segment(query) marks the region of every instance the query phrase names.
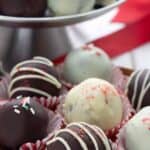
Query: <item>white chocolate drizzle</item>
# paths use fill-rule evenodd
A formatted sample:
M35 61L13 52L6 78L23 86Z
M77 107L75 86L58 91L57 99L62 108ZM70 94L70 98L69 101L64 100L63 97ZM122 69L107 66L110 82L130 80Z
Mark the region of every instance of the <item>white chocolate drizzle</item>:
M52 81L48 79L43 76L35 75L22 75L13 79L12 80L8 88L9 93L11 91L14 84L19 81L26 79L37 79L42 80L50 84L51 84L55 85L56 84Z
M129 91L129 87L131 82L134 77L135 76L137 76L135 75L139 72L138 71L134 71L136 72L133 72L128 80L127 84L126 85L125 93L127 94Z
M82 122L83 125L87 126L97 134L98 136L102 141L106 149L107 150L111 150L110 145L108 141L108 139L102 130L96 126L92 126L86 123L84 123Z
M137 110L138 112L140 110L142 103L144 99L144 97L148 91L150 87L150 81L149 83L143 91L142 90L138 101Z
M56 133L56 137L57 136L62 133L64 133L64 132L69 134L73 136L79 143L83 150L88 150L88 148L86 144L81 138L80 136L71 130L66 128L66 129L61 130Z
M131 101L132 101L132 105L134 105L136 99L138 86L139 80L139 79L141 76L143 72L142 71L140 72L136 75L134 87L133 91L134 89L133 94Z
M42 57L39 56L35 57L31 60L24 61L20 63L17 64L12 70L10 74L12 78L12 79L9 86L8 91L9 91L9 95L11 95L16 94L14 93L22 90L20 89L23 89L32 92L39 94L43 96L49 97L52 96L48 93L42 90L36 88L36 85L34 89L32 86L28 88L26 87L17 87L14 89L13 90L13 85L17 82L22 80L31 79L36 79L47 82L48 84L48 85L52 86L52 85L59 89L61 89L62 85L61 84L57 79L56 77L50 74L49 74L47 70L41 69L37 67L24 66L22 65L33 64L41 64L46 66L47 67L52 67L53 65L53 64L49 59ZM21 72L26 72L26 74L23 74L22 76ZM19 71L20 75L15 76ZM39 93L36 92L40 91L39 92Z
M97 141L91 132L92 130L96 136L97 135L104 145L106 149L107 150L111 150L110 145L106 136L102 130L97 127L90 125L89 125L86 123L80 122L82 123L72 123L68 125L66 129L62 129L58 131L55 132L54 137L54 138L46 143L48 147L51 143L52 144L58 141L58 140L63 144L66 149L67 150L71 150L73 145L69 145L68 141L63 138L63 135L62 137L58 136L62 133L65 133L70 135L74 137L73 138L77 140L80 145L82 149L83 150L91 150L87 146L86 141L79 136L76 132L71 129L71 127L77 127L85 132L88 137L89 137L95 148L93 149L92 150L100 150L98 145Z
M150 75L150 71L145 69L145 70L138 71L134 72L131 76L128 82L127 86L127 90L126 94L130 93L130 84L132 84L133 78L134 80L134 84L132 88L131 86L132 89L133 87L133 90L132 97L130 99L132 104L135 108L138 112L139 111L141 107L144 100L144 97L148 91L148 90L150 87L150 80L149 82ZM138 99L137 98L137 92L139 91L137 91L139 84L141 75L144 73L144 71L145 71L144 77L143 75L142 85L140 85L141 87ZM137 102L137 104L135 107L135 102Z
M29 71L34 72L40 74L41 74L41 78L42 80L43 76L47 77L49 81L52 81L50 82L58 88L61 88L61 85L59 81L53 76L39 69L30 67L23 67L19 68L20 73L22 71L27 71L31 72ZM14 70L10 73L12 73L12 76L16 74L18 71L19 70Z
M66 127L72 126L76 126L84 130L84 131L90 138L93 144L94 144L95 150L98 150L98 148L99 150L98 145L96 140L87 128L86 130L86 127L85 127L81 124L78 123L74 123L69 125Z
M60 137L55 137L54 139L48 142L47 141L47 146L56 142L57 141L61 142L64 146L66 149L67 150L71 150L71 148L67 142L67 141Z
M20 88L16 88L10 91L9 95L10 97L14 95L15 93L21 91L19 92L23 91L27 91L31 92L42 95L43 96L48 97L48 98L52 96L50 94L40 90L32 88L26 87L18 87Z
M38 60L46 63L51 66L54 66L53 62L51 61L47 58L39 56L37 56L33 57L34 60Z
M52 66L44 61L36 60L27 60L22 62L21 62L16 65L12 70L13 73L14 70L18 70L19 67L23 65L28 64L34 63L46 65L47 66L49 67ZM12 73L9 74L12 76Z

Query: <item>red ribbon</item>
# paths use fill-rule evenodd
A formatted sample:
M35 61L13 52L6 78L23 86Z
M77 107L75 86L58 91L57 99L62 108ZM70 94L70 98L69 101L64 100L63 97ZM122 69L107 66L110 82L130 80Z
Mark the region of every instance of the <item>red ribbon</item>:
M113 21L118 22L122 21L120 22L126 23L127 26L123 29L117 32L103 38L98 39L92 42L93 43L97 46L103 48L111 57L115 57L126 52L130 51L144 43L150 41L150 0L128 0L125 4L120 7L120 10L116 17L115 17Z
M127 0L124 4L120 6L119 12L116 17L115 17L113 21L118 22L123 22L127 24L136 22L136 21L140 20L144 17L150 14L150 0Z
M106 51L110 56L111 57L115 57L121 54L126 52L131 51L135 48L146 42L150 41L150 15L147 16L143 18L139 21L129 25L125 28L109 36L104 37L92 42L93 43L97 46L100 47Z

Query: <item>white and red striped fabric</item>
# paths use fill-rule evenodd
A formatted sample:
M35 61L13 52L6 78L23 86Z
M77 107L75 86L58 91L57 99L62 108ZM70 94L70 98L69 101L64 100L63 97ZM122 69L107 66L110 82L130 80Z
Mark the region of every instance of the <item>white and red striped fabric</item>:
M122 29L108 36L92 41L92 43L93 43L98 46L103 48L111 57L115 57L125 52L130 51L144 43L150 41L150 1L148 0L127 0L125 4L122 5L119 9L119 11L116 16L113 20L113 22L121 22L125 24L125 27Z
M116 9L108 13L103 16L86 22L71 26L72 27L67 27L66 30L68 30L68 35L71 40L70 39L70 44L75 48L80 46L86 43L93 43L99 47L103 48L111 57L116 59L115 60L116 64L122 64L128 67L138 68L145 67L150 67L150 61L148 64L148 60L145 59L150 55L150 51L147 51L150 49L150 27L149 29L150 23L150 1L148 0L126 0L126 2L118 9ZM128 53L126 52L130 52L130 53L129 57L122 57L122 54ZM141 61L141 57L145 57L144 62ZM119 60L117 56L121 56L121 60L120 58ZM136 62L135 64L134 60L135 58ZM133 54L138 54L134 56ZM111 22L109 21L112 20ZM132 62L132 67L131 65ZM117 57L117 61L116 60Z

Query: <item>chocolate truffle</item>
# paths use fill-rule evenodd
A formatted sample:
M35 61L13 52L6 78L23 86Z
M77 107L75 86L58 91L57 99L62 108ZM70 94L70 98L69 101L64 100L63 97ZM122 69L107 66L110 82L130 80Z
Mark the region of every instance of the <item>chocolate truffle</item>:
M96 4L103 5L101 6L106 6L111 4L117 1L118 0L96 0Z
M67 94L64 105L63 109L65 118L66 118L67 122L71 123L72 122L76 122L81 121L89 123L98 126L104 130L108 130L111 129L120 123L122 119L123 111L122 101L117 91L111 84L106 81L100 79L92 78L87 80L86 80L80 84L71 89L69 93Z
M67 57L64 63L63 72L63 76L65 80L71 83L76 84L77 84L86 79L92 77L100 78L111 81L112 65L111 61L108 56L104 51L99 48L92 45L87 45L71 52L70 53Z
M52 62L45 58L41 57L34 57L33 59L25 61L22 62L17 64L12 70L10 74L11 74L11 81L9 87L9 96L14 98L18 96L28 96L32 97L35 96L39 97L43 97L47 98L53 96L58 96L60 92L61 88L61 83L60 83L58 74L52 63Z
M125 150L149 150L150 148L150 115L150 107L145 107L132 118L125 126L122 130L120 134L120 136L121 142L120 140L119 143L122 142L122 146L123 146Z
M126 93L128 97L131 102L132 106L138 111L143 107L145 106L149 106L150 104L150 71L149 69L145 69L143 70L139 70L134 72L130 77L127 84L126 89Z
M81 13L86 12L92 10L93 6L94 8L95 0L48 0L48 5L51 10L54 14L54 15L58 16L69 15Z
M43 138L47 135L48 121L49 119L47 110L41 105L31 98L27 97L19 100L15 100L3 105L0 109L0 147L11 149L16 149L21 145L27 142L36 142L36 140L39 140Z
M62 129L56 132L54 135L53 139L47 142L47 149L50 150L88 150L111 150L111 147L107 138L103 131L99 128L95 126L90 125L86 123L71 123L73 124L69 124L65 129Z
M45 12L47 5L47 1L45 0L0 0L0 12L4 15L12 16L25 17L34 17L43 16Z

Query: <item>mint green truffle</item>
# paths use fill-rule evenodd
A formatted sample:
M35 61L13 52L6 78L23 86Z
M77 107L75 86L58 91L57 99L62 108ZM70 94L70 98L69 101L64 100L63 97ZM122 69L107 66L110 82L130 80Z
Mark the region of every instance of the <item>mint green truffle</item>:
M112 63L110 59L106 53L101 49L92 45L88 45L73 51L69 53L66 59L65 60L63 70L63 76L66 81L71 83L73 84L77 84L81 82L86 79L93 77L100 78L109 81L111 80L112 67Z
M106 6L111 4L117 1L118 0L96 0L96 3L100 5Z
M86 12L92 10L94 6L95 2L95 0L48 0L48 5L50 9L54 14L56 16L62 16L76 14Z

